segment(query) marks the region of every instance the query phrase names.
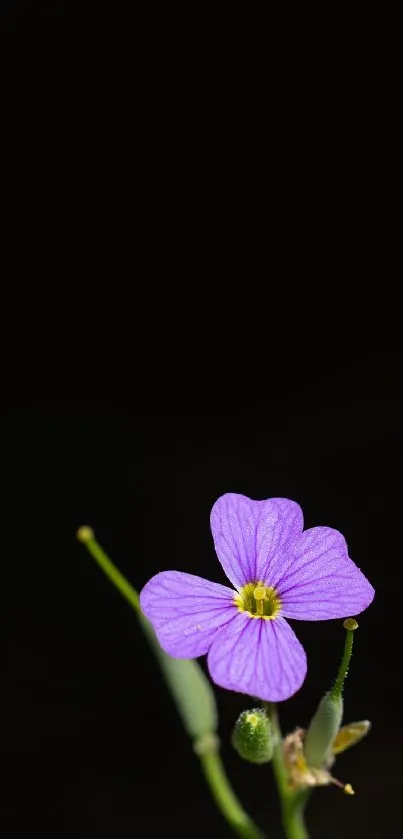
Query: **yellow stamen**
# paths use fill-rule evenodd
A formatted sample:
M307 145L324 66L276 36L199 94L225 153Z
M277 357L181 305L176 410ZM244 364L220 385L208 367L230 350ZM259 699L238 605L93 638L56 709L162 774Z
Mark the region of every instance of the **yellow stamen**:
M354 795L355 793L350 783L344 784L337 779L331 776L330 777L330 782L343 790L345 794L350 795Z
M234 602L240 611L245 611L253 618L269 620L276 618L281 609L281 602L274 588L270 586L265 586L261 581L248 583L243 586L241 590L234 595Z
M263 602L266 598L266 588L261 585L257 585L253 592L253 596L256 601L256 610L258 615L263 615L263 606L264 606Z

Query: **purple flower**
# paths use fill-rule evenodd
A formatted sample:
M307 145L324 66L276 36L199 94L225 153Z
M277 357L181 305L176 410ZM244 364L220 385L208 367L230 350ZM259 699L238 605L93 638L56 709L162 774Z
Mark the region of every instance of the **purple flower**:
M370 604L374 596L374 589L348 555L345 539L338 531L328 527L315 527L303 532L303 515L298 503L280 497L257 502L242 495L230 493L218 498L211 511L211 526L216 552L223 568L234 589L183 572L165 571L154 576L144 587L140 596L141 608L153 626L161 646L171 656L177 658L194 658L208 653L208 667L213 681L222 687L273 702L287 699L299 689L305 678L307 666L305 652L286 619L323 620L348 617L360 613Z

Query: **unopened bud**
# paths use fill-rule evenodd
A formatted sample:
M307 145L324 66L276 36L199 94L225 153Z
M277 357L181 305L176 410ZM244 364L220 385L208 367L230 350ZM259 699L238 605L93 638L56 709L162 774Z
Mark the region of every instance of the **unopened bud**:
M235 749L242 758L252 763L259 764L267 763L271 760L273 753L273 737L270 721L264 709L259 708L245 711L241 713L236 723L232 736L232 744Z

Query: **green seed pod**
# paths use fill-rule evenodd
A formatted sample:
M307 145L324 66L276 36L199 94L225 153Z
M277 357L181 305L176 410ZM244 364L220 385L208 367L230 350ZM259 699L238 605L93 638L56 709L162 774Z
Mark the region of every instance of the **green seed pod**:
M214 733L217 729L218 717L214 692L211 685L197 661L171 658L162 649L151 626L141 612L139 616L142 625L157 658L167 684L170 690L186 730L192 739L196 741Z
M235 725L232 737L232 744L235 749L242 758L252 763L259 764L267 763L272 759L273 751L273 738L270 721L265 711L260 708L249 710L241 713Z
M346 631L344 650L342 660L332 689L322 699L306 733L304 745L304 754L309 766L320 769L331 764L333 751L332 747L340 728L343 714L343 700L342 695L344 684L347 674L352 652L354 634L359 625L354 618L347 618L342 625Z
M328 692L322 699L312 720L306 733L304 744L304 751L305 757L309 766L319 769L326 765L332 754L331 747L340 727L343 714L343 700L341 695L335 696Z

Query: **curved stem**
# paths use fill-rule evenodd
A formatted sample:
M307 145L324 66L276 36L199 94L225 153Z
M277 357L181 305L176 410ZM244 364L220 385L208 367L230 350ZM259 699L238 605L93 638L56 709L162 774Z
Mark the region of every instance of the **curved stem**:
M219 809L236 834L245 839L265 839L264 835L252 821L242 807L235 795L230 785L220 756L217 750L209 750L199 755L204 774L211 791L213 797Z
M295 792L289 789L286 770L283 757L282 735L278 720L277 709L275 704L265 703L272 725L274 741L275 742L273 756L273 769L280 799L283 827L287 839L309 839L309 835L305 826L303 812L307 801L308 795L305 791L299 792Z

